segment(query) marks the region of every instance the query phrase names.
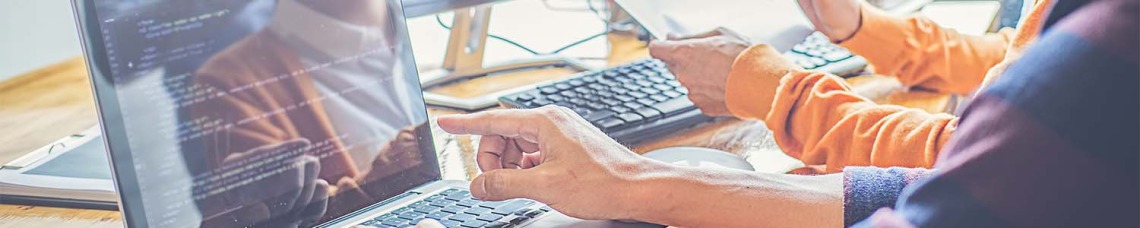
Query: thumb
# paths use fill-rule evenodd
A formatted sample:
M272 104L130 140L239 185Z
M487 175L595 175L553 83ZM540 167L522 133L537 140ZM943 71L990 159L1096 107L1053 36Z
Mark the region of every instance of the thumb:
M678 55L677 51L680 45L681 41L653 41L649 44L648 48L650 56L654 58L659 59L666 62L670 62L676 59L674 56Z
M541 180L535 173L536 169L497 169L485 172L474 179L470 185L471 194L477 198L488 201L498 201L516 198L534 198L536 192L541 191L535 188L541 186L534 182Z
M445 228L445 226L441 223L433 219L423 219L415 225L415 228Z

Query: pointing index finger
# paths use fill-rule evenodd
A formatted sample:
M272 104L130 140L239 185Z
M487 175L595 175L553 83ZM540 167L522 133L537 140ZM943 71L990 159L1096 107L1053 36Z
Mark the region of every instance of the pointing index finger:
M470 114L464 114L444 116L439 118L437 122L444 131L455 134L494 135L513 138L520 138L532 142L538 142L539 131L546 122L535 110L492 110Z

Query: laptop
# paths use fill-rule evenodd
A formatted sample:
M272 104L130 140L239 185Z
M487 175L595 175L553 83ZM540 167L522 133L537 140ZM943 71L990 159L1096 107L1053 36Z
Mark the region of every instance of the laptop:
M124 223L132 227L406 227L428 217L451 227L653 227L657 225L601 221L586 221L568 217L541 203L526 199L491 202L471 198L466 181L443 180L404 19L400 0L379 1L263 0L238 1L226 0L72 0L82 40Z

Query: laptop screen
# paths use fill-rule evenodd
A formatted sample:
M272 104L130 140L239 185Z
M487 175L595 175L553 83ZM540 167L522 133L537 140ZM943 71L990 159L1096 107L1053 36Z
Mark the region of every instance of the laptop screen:
M77 7L88 14L84 27L88 50L92 63L97 94L128 219L159 227L190 227L309 226L319 224L373 204L440 177L414 63L399 1L361 0L87 0Z

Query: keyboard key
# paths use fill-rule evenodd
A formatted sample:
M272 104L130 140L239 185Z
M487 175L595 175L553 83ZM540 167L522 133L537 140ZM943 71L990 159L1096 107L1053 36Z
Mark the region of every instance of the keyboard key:
M663 91L669 91L673 89L673 86L671 86L664 84L654 84L652 87L655 89ZM651 94L653 94L652 92Z
M675 81L669 81L665 82L665 84L669 85L673 87L680 87L682 86L679 82L674 80Z
M506 222L498 221L493 221L495 222L491 222L484 226L484 227L489 228L503 228L508 227L512 224Z
M400 218L394 218L390 219L384 220L381 223L382 225L398 227L401 227L410 225L411 220L408 220Z
M602 103L598 102L588 102L586 106L588 108L594 111L601 110L605 110L609 107L608 106Z
M448 218L448 220L458 221L463 222L475 220L477 220L475 215L465 214L455 214Z
M654 83L650 81L646 80L638 80L634 82L640 86L645 87L652 86Z
M450 213L457 214L467 209L466 207L456 205L454 206L449 206L442 209L440 210L442 211Z
M572 98L567 100L567 103L569 103L576 107L585 106L587 102L586 100L579 98Z
M566 98L560 95L554 94L552 95L548 95L546 98L549 100L553 102L562 102L566 100Z
M561 91L562 90L567 90L572 88L572 86L567 83L562 82L554 84L554 88L555 88Z
M630 92L630 90L620 87L611 87L610 90L611 91L616 95L621 95Z
M542 86L544 87L539 87L539 89L540 93L545 95L552 94L559 92L560 91L556 88L552 86Z
M469 220L462 223L461 226L466 227L473 227L471 228L479 227L483 227L489 223L485 221L475 220Z
M408 211L410 212L406 212L398 214L397 217L399 218L413 221L424 218L427 214L427 213L420 212L414 211Z
M558 94L560 95L567 98L571 98L578 97L578 93L575 93L577 92L566 90L568 91L563 91Z
M648 96L648 94L636 91L632 91L626 94L628 95L635 98L643 98Z
M633 109L630 109L624 106L612 106L611 105L610 110L618 114L630 112Z
M614 106L619 105L623 102L609 98L603 98L599 101L607 106Z
M552 104L552 102L548 100L544 99L536 99L529 103L533 106L531 107L540 107Z
M579 87L574 89L574 92L576 92L581 95L586 95L595 93L595 91L594 90L587 87Z
M680 93L675 91L665 91L661 94L671 98L676 98L681 96L684 95Z
M527 217L521 217L521 216L510 220L509 224L518 225L530 219Z
M640 89L641 87L640 85L632 84L622 84L623 88L632 91L636 91Z
M639 90L639 91L650 95L657 94L661 93L661 90L656 89L648 87L644 87ZM670 87L669 89L671 89Z
M636 98L630 96L624 95L617 95L613 97L615 98L615 99L622 102L630 102L636 99Z
M657 101L647 98L644 98L636 100L637 103L647 106L650 106L658 102L655 102Z
M579 79L572 79L568 81L568 84L575 87L581 86L585 84L586 83Z
M453 215L453 213L450 213L441 211L437 211L429 214L424 217L427 218L433 219L438 221L442 221Z
M497 214L490 213L486 213L488 214L482 214L480 215L475 219L490 222L494 222L506 216Z
M521 94L516 97L515 100L522 102L525 102L530 101L534 99L534 96L527 94Z
M644 118L643 117L637 114L629 113L624 113L626 114L622 114L618 115L618 118L622 120L623 122L628 123L636 123L642 120Z
M846 51L834 51L832 52L826 53L823 57L823 59L828 61L829 62L836 62L852 57L851 53L850 53Z
M696 109L696 106L688 99L673 99L668 101L656 104L651 106L661 112L666 117L673 116L691 110Z
M531 205L535 204L535 202L530 200L515 200L497 207L492 210L492 213L497 214L503 215L507 215Z
M648 121L654 121L663 117L660 111L657 110L649 107L643 107L645 108L637 109L637 113L643 117Z
M429 213L438 211L443 208L441 207L435 206L431 205L421 205L413 207L414 212Z
M603 131L609 131L619 129L624 123L623 121L615 117L610 117L612 118L608 118L597 121L594 122L597 127Z
M468 198L469 199L464 199L458 202L457 205L465 207L472 207L477 205L481 202L480 201Z
M658 102L662 102L666 101L670 99L670 97L663 95L657 94L653 94L655 95L650 95L650 97L649 98L653 100Z
M634 102L628 102L623 104L624 107L634 110L635 110L645 106L641 104Z
M480 215L487 214L491 213L491 210L487 208L479 207L473 207L464 211L463 213L475 215Z
M430 202L430 204L429 205L442 208L445 207L453 205L456 201L452 201L447 199L443 199L443 200L434 201Z

